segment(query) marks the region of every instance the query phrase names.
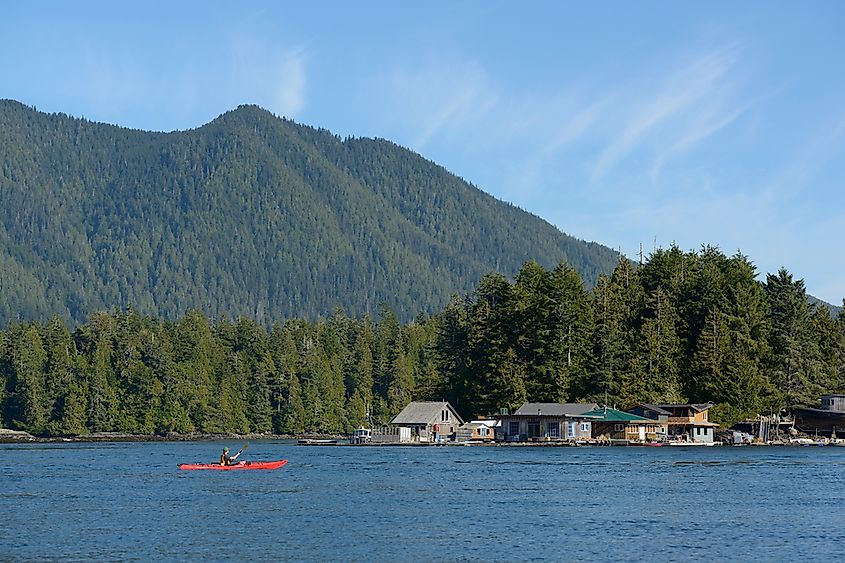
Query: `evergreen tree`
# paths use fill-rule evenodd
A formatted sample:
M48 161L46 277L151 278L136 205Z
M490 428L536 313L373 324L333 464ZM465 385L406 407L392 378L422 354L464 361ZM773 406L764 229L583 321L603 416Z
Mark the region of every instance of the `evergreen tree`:
M460 412L465 412L463 402L467 394L471 377L469 367L469 305L465 300L459 297L454 298L439 315L435 317L436 335L435 354L437 366L443 377L446 399Z
M647 300L638 340L643 374L641 380L629 382L626 404L649 403L679 403L683 401L680 379L680 367L682 363L682 346L677 331L679 317L670 297L662 288L657 288Z
M7 398L7 387L13 378L11 356L9 335L8 331L0 331L0 428L4 428L7 420L7 415L6 411L8 407Z
M828 390L845 390L845 382L842 378L842 365L841 346L842 342L836 320L830 314L826 307L818 306L811 316L812 340L818 343L819 351L819 385Z
M171 378L168 387L167 418L171 420L164 425L176 431L175 427L192 428L209 431L206 424L215 384L215 372L225 356L222 348L214 335L211 324L202 312L193 310L177 321L173 329L173 342ZM186 412L191 424L186 424L181 414L182 409Z
M118 399L115 389L114 376L111 364L112 358L112 345L110 335L107 331L112 321L104 315L97 317L95 324L87 326L84 337L87 349L91 350L90 359L83 365L86 373L86 387L88 391L88 398L86 411L88 420L87 427L94 432L112 431L116 430Z
M76 367L77 355L73 339L64 322L59 317L52 317L44 327L44 342L47 353L47 363L45 375L46 404L49 411L49 420L46 431L52 435L72 435L84 433L85 429L84 409L80 410L80 405L84 404L83 392L80 386L81 377Z
M772 326L770 338L771 353L770 364L775 384L783 396L783 402L786 407L815 404L823 389L820 379L822 368L819 356L818 342L814 341L812 328L810 321L812 311L807 299L803 280L794 280L787 270L782 268L777 275L768 274L765 288L769 303Z
M525 367L519 360L516 350L516 340L513 329L516 323L516 302L511 284L500 274L489 274L484 277L473 295L468 316L468 351L467 368L468 374L466 404L465 411L472 415L485 415L497 412L501 408L514 409L527 400Z
M365 317L356 333L354 345L350 363L346 375L346 389L348 400L346 411L351 425L357 427L371 425L369 420L373 402L373 368L374 364L372 350L374 334L372 324L369 318Z
M341 323L329 321L329 323L318 323L317 328L318 346L315 352L314 361L307 366L312 369L311 376L316 383L318 393L321 399L322 413L317 422L320 433L339 433L348 430L348 422L344 408L346 399L343 372L343 368L347 351L343 343L345 331L339 330Z
M837 336L838 340L837 353L837 363L839 367L838 371L840 386L837 390L841 392L845 392L845 298L843 298L842 307L837 318Z
M635 391L644 377L645 366L638 354L638 325L641 319L644 297L637 270L623 256L610 278L600 278L594 292L594 307L595 329L593 363L594 378L580 394L595 401L603 401L605 397L614 404L620 401L626 404L637 401Z
M592 360L592 346L591 337L594 331L592 301L577 271L562 262L553 272L550 279L551 305L552 309L548 317L550 341L548 365L554 378L554 392L550 397L557 402L566 402L575 399L577 389L583 386L589 375L589 370Z
M415 398L415 387L414 358L408 354L405 349L404 338L397 343L398 351L393 357L393 362L391 368L392 377L387 392L387 403L390 411L398 413L409 403Z
M410 360L411 369L413 370L414 400L442 400L446 395L447 388L444 376L440 371L438 365L436 340L437 336L437 322L432 318L420 315L416 320L405 328L408 353Z
M20 407L16 426L33 433L41 433L45 431L48 419L48 406L45 385L45 373L47 357L37 325L31 324L20 326L13 339L12 361L16 384L15 389Z
M554 298L551 294L551 276L535 261L526 262L517 275L513 286L514 310L514 323L510 328L517 347L518 361L522 364L525 375L525 384L527 396L538 402L552 402L561 397L566 397L568 391L566 381L560 381L563 374L559 361L559 354L555 354L555 345L550 316L554 310Z
M755 267L743 256L738 254L729 261L727 274L727 300L724 308L730 343L723 377L715 383L713 396L707 399L718 403L713 413L714 420L727 424L754 416L758 413L772 412L778 407L771 385L763 374L763 364L768 348L767 340L769 329L766 298L762 287L756 280Z
M274 431L281 433L300 433L304 431L305 415L299 378L299 356L291 327L287 325L283 328L275 327L271 337L274 362L277 367L277 382L273 389L276 412L273 419Z
M389 401L388 394L391 384L396 377L394 370L399 364L397 360L401 343L400 327L398 319L394 313L386 304L382 304L379 311L379 317L375 335L375 341L373 357L374 367L374 392L381 400L374 402L374 413L382 422L387 422L400 411L403 406Z

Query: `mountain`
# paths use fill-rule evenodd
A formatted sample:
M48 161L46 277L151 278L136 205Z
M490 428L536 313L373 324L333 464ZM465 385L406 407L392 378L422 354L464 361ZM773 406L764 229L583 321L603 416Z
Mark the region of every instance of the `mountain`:
M808 294L808 300L810 304L819 307L824 307L828 309L833 317L837 316L842 313L843 307L834 305Z
M313 318L330 314L337 305L353 316L374 311L384 302L403 320L441 308L452 294L469 292L483 275L495 270L512 276L528 258L548 268L566 260L589 285L618 262L618 253L604 246L575 239L540 218L490 196L431 161L384 139L346 138L280 118L255 106L242 106L197 129L164 133L133 130L58 114L46 114L12 100L0 101L0 322L46 318L55 315L78 323L93 311L131 306L143 313L175 318L194 308L213 316L249 316L265 323L296 316Z

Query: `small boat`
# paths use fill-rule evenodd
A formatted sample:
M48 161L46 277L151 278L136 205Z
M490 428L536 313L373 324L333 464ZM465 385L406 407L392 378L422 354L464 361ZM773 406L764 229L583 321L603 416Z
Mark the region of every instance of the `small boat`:
M300 439L297 443L299 445L322 446L331 445L338 445L339 441L336 439Z
M683 440L670 440L664 444L668 446L681 447L708 447L719 446L723 444L717 441L711 442L706 442Z
M368 444L372 442L372 430L368 428L360 427L353 432L349 439L350 444Z
M243 461L230 465L221 465L218 463L200 463L192 464L188 463L179 465L179 470L275 470L287 464L288 460L279 460L277 461Z

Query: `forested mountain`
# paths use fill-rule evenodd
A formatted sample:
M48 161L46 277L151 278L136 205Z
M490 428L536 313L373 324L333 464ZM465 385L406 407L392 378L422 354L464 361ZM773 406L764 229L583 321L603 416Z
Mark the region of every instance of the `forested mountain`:
M411 400L448 398L466 418L531 401L604 401L624 407L640 402L716 402L712 417L722 423L817 402L821 392L845 392L845 315L811 303L802 282L784 269L759 282L753 264L740 254L728 258L716 248L657 250L639 265L605 247L572 239L542 220L490 196L412 152L384 140L348 139L278 118L256 107L243 106L196 130L167 133L133 131L58 114L48 115L9 100L0 103L0 425L42 434L76 435L101 430L136 432L344 432L360 424L387 421Z
M499 271L511 277L528 258L550 268L563 261L575 268L589 286L615 266L618 254L606 247L573 239L539 218L492 197L417 154L384 140L348 139L277 117L255 106L242 106L195 130L166 133L136 131L57 114L45 114L14 101L0 101L0 321L43 320L56 315L72 323L83 322L91 312L132 306L141 313L172 320L195 308L212 318L247 316L266 326L291 317L326 318L338 304L353 317L375 311L384 302L403 320L443 307L453 293L467 293L486 272Z

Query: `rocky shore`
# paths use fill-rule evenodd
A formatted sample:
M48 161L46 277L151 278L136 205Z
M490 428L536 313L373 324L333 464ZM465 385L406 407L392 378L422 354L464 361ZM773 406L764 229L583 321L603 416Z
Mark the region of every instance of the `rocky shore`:
M247 440L289 440L312 439L342 439L344 436L315 434L303 435L252 434L224 434L192 433L184 434L170 433L161 435L153 434L132 434L116 432L100 432L75 436L37 436L26 432L0 428L0 443L51 443L74 442L140 442L173 441Z

